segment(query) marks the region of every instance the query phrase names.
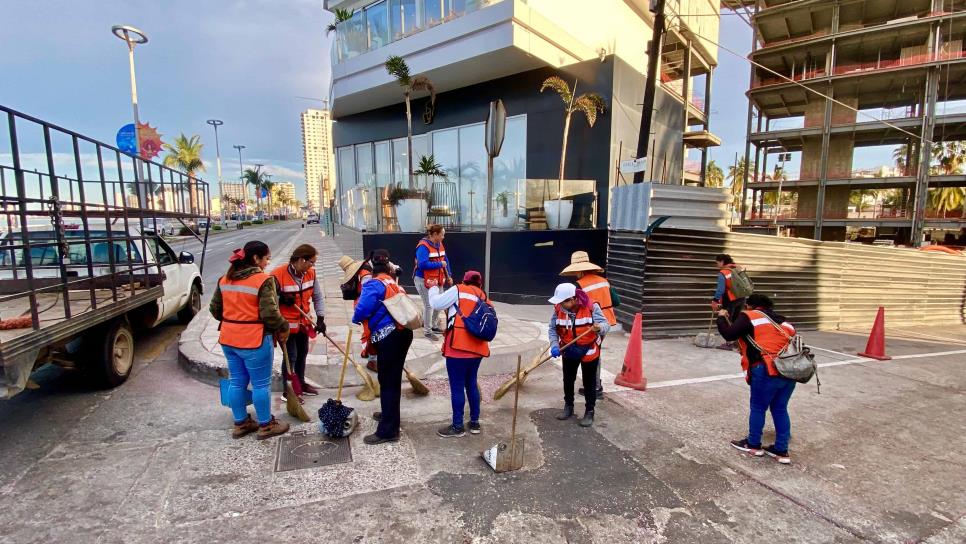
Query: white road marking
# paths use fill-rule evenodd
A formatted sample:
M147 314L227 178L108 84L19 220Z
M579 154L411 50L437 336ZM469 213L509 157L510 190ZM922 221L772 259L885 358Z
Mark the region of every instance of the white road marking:
M733 374L717 375L704 377L662 381L648 384L648 389L652 389L659 388L710 382L740 378L744 378L744 373L737 373ZM892 361L911 359L938 357L944 356L966 354L966 350L954 350L951 351L913 354L894 356ZM873 359L858 357L854 357L850 359L818 364L820 368L848 365L859 363L876 361ZM888 361L884 361L883 364L888 364Z

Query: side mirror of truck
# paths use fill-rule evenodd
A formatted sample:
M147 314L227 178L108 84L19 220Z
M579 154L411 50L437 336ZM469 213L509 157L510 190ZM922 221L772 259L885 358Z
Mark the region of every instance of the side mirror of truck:
M180 264L194 264L194 257L192 253L185 251L180 253L178 260Z

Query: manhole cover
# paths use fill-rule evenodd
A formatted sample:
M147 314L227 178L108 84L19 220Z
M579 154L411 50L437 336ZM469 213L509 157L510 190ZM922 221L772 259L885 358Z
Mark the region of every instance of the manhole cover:
M318 467L349 462L352 462L351 448L348 438L330 438L320 434L312 434L304 433L285 436L280 439L276 455L275 470L277 472Z

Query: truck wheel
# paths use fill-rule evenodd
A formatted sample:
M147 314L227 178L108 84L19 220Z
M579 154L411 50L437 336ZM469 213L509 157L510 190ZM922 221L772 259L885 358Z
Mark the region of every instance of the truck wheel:
M178 312L178 318L181 323L186 325L201 311L201 294L200 290L196 284L193 284L189 295L187 304Z
M111 322L102 330L104 334L98 338L91 341L90 357L91 368L97 380L106 387L117 387L126 381L133 367L134 353L134 338L130 327L124 319L117 319Z

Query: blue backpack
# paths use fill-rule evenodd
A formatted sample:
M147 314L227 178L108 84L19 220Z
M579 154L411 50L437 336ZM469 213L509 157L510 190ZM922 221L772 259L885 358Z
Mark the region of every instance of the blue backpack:
M472 311L468 315L464 315L460 312L458 304L456 310L462 318L464 326L467 332L475 337L488 342L494 340L498 326L498 318L494 309L489 303L482 299L479 299Z

